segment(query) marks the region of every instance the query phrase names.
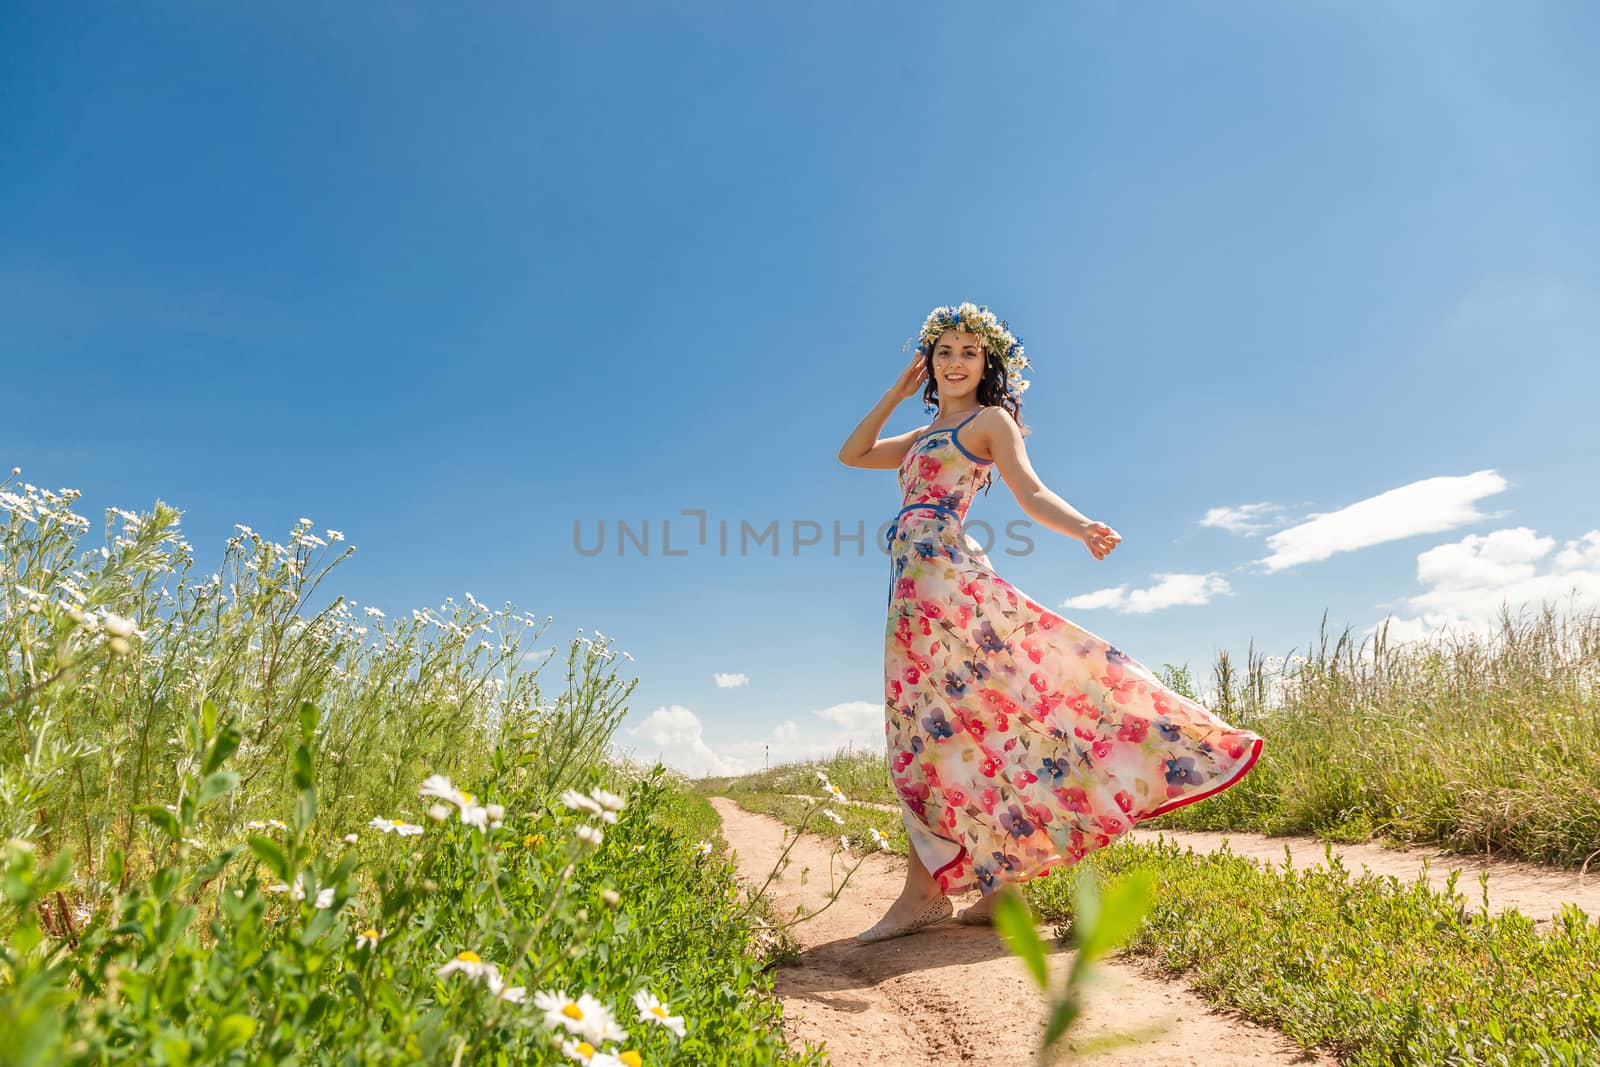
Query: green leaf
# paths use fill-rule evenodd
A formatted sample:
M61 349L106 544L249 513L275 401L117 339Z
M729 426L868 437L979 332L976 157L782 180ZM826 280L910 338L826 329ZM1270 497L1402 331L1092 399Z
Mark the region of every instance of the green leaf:
M300 791L295 800L294 815L296 831L303 834L311 825L314 820L316 805L316 796L314 788L305 788Z
M1012 953L1022 959L1040 989L1047 989L1047 975L1044 945L1037 932L1029 907L1015 888L1008 886L1000 891L994 906L993 919L995 928Z
M1044 1037L1045 1046L1048 1047L1056 1042L1066 1031L1079 1013L1079 1004L1076 992L1069 992L1065 998L1052 1006Z
M236 1013L228 1015L221 1020L213 1033L212 1044L214 1051L222 1052L243 1046L254 1034L257 1024L254 1019L246 1015Z
M241 731L231 724L223 727L216 737L203 764L202 774L209 774L218 769L238 748L242 739Z
M135 807L135 811L146 816L155 826L163 831L175 842L181 840L182 834L177 817L163 806L159 805L141 805Z
M305 745L296 748L293 759L294 767L294 784L297 789L303 790L313 787L315 779L314 767L310 751Z
M314 737L319 718L316 708L310 701L302 703L299 714L302 739L302 743L309 745Z
M204 735L210 737L215 733L218 714L218 710L214 701L210 698L206 698L202 703L201 710L201 722Z
M189 883L191 891L204 884L221 872L243 849L241 846L234 846L214 856L195 872Z
M1080 952L1089 959L1096 959L1122 943L1137 929L1149 907L1153 892L1153 876L1147 868L1137 868L1106 889L1099 919L1087 933L1080 946Z
M202 782L196 804L197 808L202 809L229 793L239 784L240 776L233 771L217 771L208 775Z
M288 882L288 865L286 856L280 846L272 839L257 835L251 835L246 839L250 851L282 881Z

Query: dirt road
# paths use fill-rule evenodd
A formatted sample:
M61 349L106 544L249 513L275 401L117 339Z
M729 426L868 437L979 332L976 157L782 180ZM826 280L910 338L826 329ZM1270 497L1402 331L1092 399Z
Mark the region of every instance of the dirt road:
M790 1039L825 1043L832 1062L843 1067L941 1067L945 1065L1030 1065L1044 1024L1043 1000L1020 962L1008 952L991 928L970 928L948 921L905 937L869 945L858 945L853 936L873 924L895 899L904 880L904 860L890 853L869 854L836 904L791 931L804 949L799 964L776 969L774 982L785 1007L785 1029ZM1103 960L1099 981L1084 997L1084 1015L1060 1045L1071 1053L1059 1062L1100 1067L1225 1067L1249 1064L1336 1064L1332 1055L1304 1053L1281 1034L1206 1003L1178 982L1162 978L1137 958ZM750 882L766 876L783 850L785 826L774 818L748 813L727 797L712 797L742 878ZM799 903L811 910L823 905L829 884L827 840L809 834L791 851L789 868L767 889L780 916L791 916ZM1048 957L1052 984L1060 984L1073 952L1056 946ZM1119 1035L1139 1037L1139 1043L1107 1049L1104 1042ZM802 887L801 868L811 868Z

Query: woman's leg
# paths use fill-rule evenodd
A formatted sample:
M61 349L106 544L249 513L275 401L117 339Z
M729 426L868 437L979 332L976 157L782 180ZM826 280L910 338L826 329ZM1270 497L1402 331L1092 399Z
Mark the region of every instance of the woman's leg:
M944 896L936 879L923 863L914 845L909 850L906 879L900 896L890 907L880 922L896 923L912 919L924 910L930 902Z

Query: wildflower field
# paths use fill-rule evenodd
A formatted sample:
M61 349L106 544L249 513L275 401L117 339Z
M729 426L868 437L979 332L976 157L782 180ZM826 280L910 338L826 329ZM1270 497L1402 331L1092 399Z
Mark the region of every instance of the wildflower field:
M619 676L619 653L602 634L580 635L532 669L523 657L552 621L467 597L397 617L334 594L327 579L350 552L340 533L302 519L281 544L241 526L212 572L199 574L173 508L108 512L102 536L72 508L79 494L19 482L0 483L0 649L4 657L0 755L0 1063L273 1064L823 1064L817 1050L785 1047L765 959L782 950L759 898L741 890L716 843L716 813L679 775L604 757L634 684Z

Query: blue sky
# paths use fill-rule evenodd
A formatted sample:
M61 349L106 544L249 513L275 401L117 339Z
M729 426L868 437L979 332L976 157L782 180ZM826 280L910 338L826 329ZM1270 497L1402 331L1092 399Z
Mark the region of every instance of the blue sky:
M41 484L82 489L81 509L173 503L203 560L216 557L236 521L282 541L302 514L359 546L338 582L354 599L401 612L469 592L555 618L547 638L599 629L632 655L640 682L618 743L699 774L882 740L880 695L887 564L871 533L899 507L893 472L843 468L835 452L903 365L902 345L936 303L987 303L1025 338L1033 371L1024 409L1031 462L1050 489L1125 538L1107 560L1037 526L1029 554L1008 556L1005 523L1026 518L999 483L969 513L1002 533L990 560L1010 582L1150 665L1185 662L1204 679L1217 649L1302 652L1322 619L1364 630L1389 613L1408 634L1483 623L1501 599L1600 593L1592 418L1600 381L1600 142L1593 136L1600 10L1585 3L1405 3L1041 5L977 17L958 5L498 5L37 5L9 10L0 43L0 349L6 396L0 463ZM780 525L779 544L716 552L718 522ZM649 552L614 550L621 520L650 531ZM791 524L803 519L829 536L796 552ZM921 403L905 402L885 432L923 424ZM867 537L832 552L831 524ZM711 523L708 545L693 544L694 509Z

